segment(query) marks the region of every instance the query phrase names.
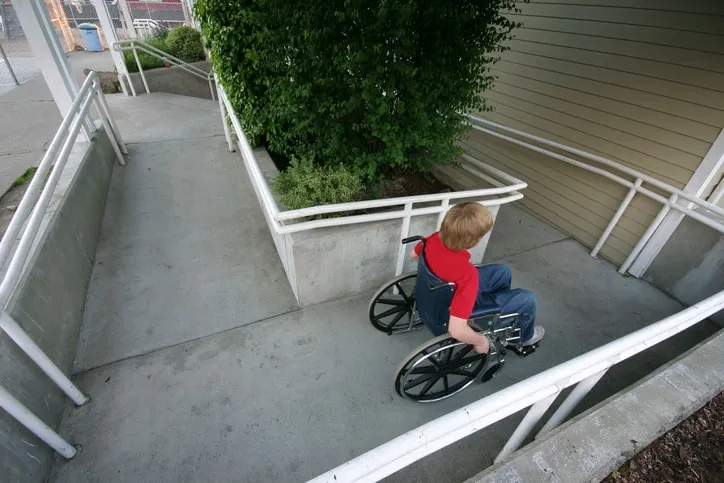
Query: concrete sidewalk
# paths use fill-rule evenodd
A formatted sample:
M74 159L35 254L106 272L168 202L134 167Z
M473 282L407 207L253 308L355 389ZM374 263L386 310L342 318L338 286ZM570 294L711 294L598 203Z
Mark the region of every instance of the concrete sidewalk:
M265 233L266 229L238 158L223 151L223 138L209 136L174 142L131 130L126 139L144 139L133 147L129 167L115 171L98 258L89 294L77 384L94 397L87 407L68 409L60 433L85 448L73 462L56 461L51 477L52 482L304 481L432 419L678 311L681 305L642 281L621 277L609 262L592 259L581 245L511 205L501 210L488 253L490 261L500 260L513 266L514 285L533 289L539 297L539 321L549 332L539 351L525 360L511 355L502 373L486 385L477 385L441 403L422 405L399 399L392 386L394 367L413 348L431 336L423 331L389 337L375 330L366 318L369 293L263 319L262 309L270 315L288 310L289 288L283 275L272 282L258 271L281 269ZM523 415L518 414L447 448L390 477L390 481L462 481L487 467ZM626 386L719 329L715 324L703 323L672 341L660 345L610 371L578 410L582 410ZM128 101L116 118L128 122L140 115L152 116L138 102L156 102L156 95ZM232 256L253 255L253 260L234 259L241 271L223 269ZM200 243L186 243L215 227L224 229ZM221 192L237 206L224 207L216 201ZM197 135L207 129L212 117L197 122ZM162 103L182 102L168 95ZM226 290L229 283L237 283L239 290ZM227 284L211 284L213 275ZM252 285L268 283L260 292ZM198 292L188 289L197 280Z
M19 86L5 87L0 90L0 194L4 193L11 185L15 179L21 175L30 167L37 167L43 156L49 143L61 124L62 117L40 72ZM75 79L80 84L84 80L83 69L87 68L97 70L115 70L109 53L74 52L68 56L68 62Z

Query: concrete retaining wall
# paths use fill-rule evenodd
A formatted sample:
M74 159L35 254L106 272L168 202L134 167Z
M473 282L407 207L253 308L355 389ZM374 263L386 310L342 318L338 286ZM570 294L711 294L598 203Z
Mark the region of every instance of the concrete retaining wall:
M105 202L115 158L108 136L101 130L91 143L77 143L58 186L20 284L9 304L9 312L30 336L67 375L71 373L87 287L90 278ZM14 396L52 428L57 428L68 400L64 395L6 335L1 334L0 342L0 383ZM53 456L52 450L4 412L0 410L0 464L3 482L17 482L28 483L45 481Z
M272 234L277 250L298 303L303 307L341 298L352 294L375 290L395 276L396 263L401 237L402 219L389 220L323 228L282 235ZM436 229L438 214L412 217L410 225L409 235L428 235ZM278 171L264 148L256 148L254 154L267 182L271 187ZM490 233L471 251L474 264L482 262ZM403 273L416 270L416 264L408 259L403 269ZM497 216L498 206L490 207L493 216Z
M509 459L469 479L466 483L511 483L544 482L569 483L598 482L660 436L677 425L724 389L724 331L719 333L668 364L632 387L617 394L558 428L545 437L528 445L512 455Z
M724 289L724 235L698 222L687 217L679 226L646 273L644 278L687 305L691 305ZM724 310L711 318L724 326Z
M144 73L151 92L160 92L195 97L205 99L212 99L209 85L207 81L188 72L179 67L173 66L173 67L144 70ZM145 93L145 88L139 73L132 73L130 76L137 93ZM209 63L205 61L190 64L209 73L211 67Z

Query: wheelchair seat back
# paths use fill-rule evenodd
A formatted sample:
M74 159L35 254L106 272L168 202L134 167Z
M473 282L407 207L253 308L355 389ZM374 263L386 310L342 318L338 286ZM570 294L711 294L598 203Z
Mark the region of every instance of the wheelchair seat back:
M416 309L421 320L435 336L446 334L450 315L450 308L456 285L444 281L434 274L428 265L425 256L425 240L421 239L420 243L422 244L419 258L417 278L415 288ZM502 308L489 293L481 292L478 296L470 317L473 322L480 330L486 329L493 329Z
M415 288L416 309L421 319L425 325L436 337L447 332L447 326L449 319L450 306L454 293L454 285L448 284L436 276L429 268L426 262L424 254L424 241L423 239L419 258L417 278Z

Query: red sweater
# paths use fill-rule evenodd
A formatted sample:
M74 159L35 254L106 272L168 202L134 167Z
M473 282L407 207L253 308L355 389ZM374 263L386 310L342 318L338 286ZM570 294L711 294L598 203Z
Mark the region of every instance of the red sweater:
M478 271L470 261L471 254L466 250L454 251L449 249L443 244L437 231L425 239L425 259L429 268L437 277L446 282L452 282L456 284L455 291L451 304L450 315L464 319L469 319L477 298L479 285ZM414 249L416 254L420 255L421 243L417 243Z

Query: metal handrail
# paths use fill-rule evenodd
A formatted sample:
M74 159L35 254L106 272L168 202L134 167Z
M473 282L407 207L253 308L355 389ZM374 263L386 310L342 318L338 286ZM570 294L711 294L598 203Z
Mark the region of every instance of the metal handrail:
M563 422L577 405L609 368L683 331L724 308L724 290L682 311L644 328L524 380L412 430L349 461L311 480L316 483L357 482L375 482L415 462L432 453L526 408L530 408L500 453L495 459L495 463L500 462L515 451L528 436L559 394L568 387L577 385L536 435L542 436Z
M159 59L168 64L178 67L186 72L203 79L207 81L209 85L212 100L216 100L213 84L215 78L213 71L207 72L202 69L172 55L143 41L130 39L117 41L112 43L112 48L119 52L128 51L132 51L134 56L143 85L147 94L151 94L142 65L138 56L138 50ZM137 95L131 79L130 73L126 72L126 77L131 91L134 97Z
M597 174L629 188L628 192L592 250L591 256L596 257L636 194L640 193L664 205L619 269L620 273L626 273L668 213L673 209L724 234L724 209L657 179L610 159L556 142L473 115L469 115L473 129L509 142L569 164ZM510 133L516 136L572 154L634 177L634 180L628 180L606 170L540 147L521 140L481 126L475 123L481 124ZM669 194L668 198L650 190L641 184L647 183ZM684 200L706 211L700 212L692 210L690 206L681 205L678 200Z
M98 75L92 71L84 81L53 139L23 197L0 243L0 267L7 266L0 283L0 328L76 405L83 405L89 400L52 361L26 333L8 312L8 302L17 288L54 192L82 127L89 124L88 113L94 104L120 164L125 165L123 156L127 151L102 92ZM65 458L71 458L76 454L76 450L12 397L4 388L0 387L0 406Z

